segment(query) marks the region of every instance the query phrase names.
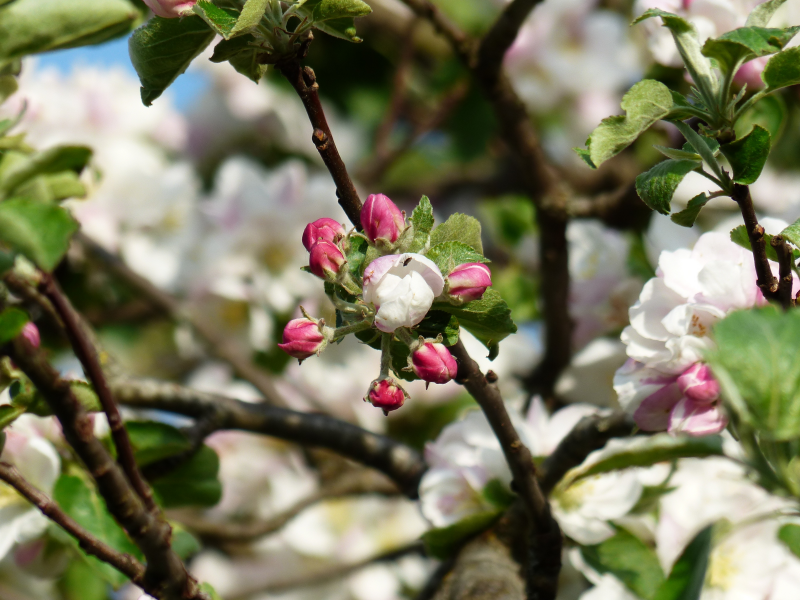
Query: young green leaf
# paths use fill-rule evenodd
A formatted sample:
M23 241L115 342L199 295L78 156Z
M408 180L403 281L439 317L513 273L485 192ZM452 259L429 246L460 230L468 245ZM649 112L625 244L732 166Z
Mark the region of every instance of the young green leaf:
M311 21L314 27L332 36L358 43L362 40L357 37L354 18L366 16L372 12L370 6L361 0L306 0L300 7L297 12L301 18L305 17Z
M28 315L23 311L14 307L9 307L0 312L0 344L4 344L10 341L19 335L25 325L29 320Z
M614 536L597 545L581 547L581 553L587 564L600 574L610 573L618 579L631 591L641 598L648 599L653 596L666 579L654 551L637 537L623 529L618 529Z
M247 0L244 5L240 14L234 26L230 32L230 38L250 31L258 26L269 4L270 0Z
M66 209L56 206L36 203L20 199L12 199L0 203L0 240L10 246L13 250L22 254L46 271L52 271L67 251L71 237L78 230L78 225Z
M499 342L509 335L516 332L517 328L512 319L509 307L496 290L488 288L481 299L458 306L443 302L434 303L433 308L452 314L457 318L461 327L465 328L478 338L490 351L490 358L496 357Z
M426 256L434 262L439 268L442 274L446 276L458 265L466 263L485 263L490 262L484 256L476 252L469 246L460 242L452 241L435 245L427 252Z
M688 173L701 167L701 161L681 159L683 160L668 159L657 164L648 171L637 176L635 182L636 191L647 206L656 211L665 215L670 213L670 203L677 187Z
M770 29L762 27L744 27L729 31L714 39L708 39L702 49L704 55L717 61L723 72L729 72L736 69L741 65L755 58L766 56L781 51L786 44L800 31L800 27L792 27L785 29Z
M779 530L778 537L796 557L800 558L800 525L794 524L784 524Z
M784 229L780 234L783 237L797 248L800 248L800 219L799 219Z
M681 121L673 121L674 124L684 136L691 148L695 150L709 166L715 175L723 184L729 182L729 178L723 171L716 159L715 152L715 147L719 147L715 141L698 133L688 125Z
M222 494L222 487L218 478L219 464L219 459L215 451L207 446L202 446L198 452L190 459L164 476L152 481L153 488L165 508L174 508L184 506L192 506L209 507L218 503Z
M431 247L449 241L457 241L469 246L476 252L482 255L483 251L481 236L481 225L479 221L473 217L460 213L453 213L446 221L435 228L432 233L430 239L430 243Z
M11 424L20 416L27 411L24 407L5 404L6 405L0 405L0 435L3 435L2 430ZM0 442L0 452L2 452L2 445Z
M126 421L125 427L128 432L137 465L144 466L191 449L192 445L189 439L176 428L161 422L151 421Z
M502 514L503 510L497 509L475 514L447 527L429 530L421 536L429 555L435 558L446 559L458 550L460 546L470 538L485 530Z
M668 578L655 593L652 600L699 600L705 579L709 557L712 547L713 525L707 527L697 534L681 555L679 559L674 565Z
M671 216L671 220L678 225L685 227L692 227L698 216L701 210L710 199L706 193L701 193L691 199L688 203L685 209L677 213L673 213Z
M129 41L129 54L142 84L141 91L142 102L147 106L151 105L177 77L187 69L192 60L202 52L214 37L215 33L199 16L188 16L177 19L154 17L134 31Z
M56 146L43 151L17 159L0 173L0 197L8 196L17 188L29 180L39 175L52 174L70 170L78 173L85 167L92 155L92 150L84 146Z
M699 154L697 154L689 145L689 149L681 149L669 148L658 145L652 145L655 149L668 158L676 160L684 160L701 161L702 159Z
M730 240L749 251L753 251L745 225L740 225L731 230L730 235ZM771 245L772 235L768 234L763 234L766 242L766 255L768 259L773 261L778 262L778 257L775 248ZM793 260L796 261L800 258L800 250L794 249L793 252Z
M768 131L759 125L754 125L753 129L745 137L720 147L721 153L728 159L733 171L733 181L742 184L752 184L758 179L765 164L770 150L770 135Z
M193 9L194 13L207 23L210 28L226 40L230 39L239 17L239 13L231 9L223 9L217 6L208 0L198 0Z
M413 239L407 252L422 252L427 248L430 242L430 235L434 222L433 212L431 204L427 196L422 195L419 204L415 207L409 220L413 227Z
M18 88L17 80L15 76L9 75L2 75L0 78L0 103L1 105L5 100L16 92Z
M793 85L800 83L800 47L794 47L775 54L767 63L763 71L761 76L767 88L767 92L771 92L781 88Z
M31 54L99 43L126 34L140 15L133 4L125 0L16 0L0 8L0 66L8 64L19 58Z
M757 5L750 13L745 24L746 27L766 27L774 14L787 0L768 0Z
M795 352L796 342L800 335L800 315L795 310L783 313L772 307L733 312L713 327L718 347L708 355L709 362L722 387L723 394L743 420L758 430L761 439L782 441L800 439L800 365Z

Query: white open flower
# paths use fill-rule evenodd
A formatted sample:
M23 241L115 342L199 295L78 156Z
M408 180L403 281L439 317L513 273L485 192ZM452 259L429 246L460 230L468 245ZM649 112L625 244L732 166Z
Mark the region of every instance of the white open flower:
M365 302L374 304L377 310L375 321L377 328L385 332L391 332L400 327L412 327L421 321L430 309L434 299L442 293L444 288L444 279L439 269L430 259L416 253L407 253L398 255L386 255L375 260L365 269L364 276L363 298Z

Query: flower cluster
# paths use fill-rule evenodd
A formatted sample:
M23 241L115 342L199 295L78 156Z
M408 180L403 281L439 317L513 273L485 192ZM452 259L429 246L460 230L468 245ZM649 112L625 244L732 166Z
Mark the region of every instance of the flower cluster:
M449 322L419 328L435 304L444 313L471 302L479 301L492 284L491 275L480 250L452 239L432 245L432 209L425 197L410 220L385 194L371 194L363 205L360 216L363 232L346 231L343 225L330 218L322 218L308 224L303 233L302 242L309 254L308 271L326 281L326 292L337 310L337 328L327 327L323 319L313 319L303 309L303 317L290 321L283 332L283 343L278 347L301 361L324 350L330 344L352 333L369 344L380 344L382 355L380 375L372 382L364 399L387 413L401 407L408 396L397 378L420 379L428 383L444 384L456 377L457 364L447 347L458 340ZM479 226L475 220L474 225L479 235Z

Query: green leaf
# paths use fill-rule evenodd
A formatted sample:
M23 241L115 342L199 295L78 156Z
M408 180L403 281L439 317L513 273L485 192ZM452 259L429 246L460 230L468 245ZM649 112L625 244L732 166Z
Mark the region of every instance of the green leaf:
M430 234L434 223L434 219L432 207L428 197L423 195L420 200L419 204L415 207L409 220L413 227L413 239L407 251L417 253L422 252L429 246L430 240Z
M198 0L192 9L202 20L206 22L211 29L225 39L230 39L232 33L237 23L239 16L237 11L230 9L223 9L218 7L208 0Z
M312 21L314 27L332 36L354 42L362 41L357 37L354 18L367 16L371 11L369 5L360 0L306 0L297 11L301 18L305 17Z
M221 596L218 594L211 584L207 583L203 583L199 585L199 590L205 593L209 596L211 600L222 600Z
M244 5L240 14L233 28L230 33L230 37L236 36L245 33L249 32L253 29L258 26L271 0L247 0Z
M792 27L785 29L770 29L762 27L744 27L729 31L714 39L708 39L702 49L704 55L717 61L724 73L735 71L742 64L756 58L766 56L780 51L795 35L799 31L800 27Z
M733 181L742 184L752 184L758 179L769 155L770 147L770 135L768 131L759 125L754 125L753 129L746 136L731 143L721 146L720 151L728 159L733 171Z
M66 209L56 206L35 203L19 199L13 199L0 203L0 240L32 261L45 271L52 271L67 251L71 237L78 230L78 225Z
M422 321L415 327L413 331L415 335L421 335L426 338L436 338L440 333L443 337L443 344L446 346L452 346L458 341L459 335L459 324L456 317L444 311L438 310L430 310Z
M62 475L56 483L53 494L55 500L63 510L87 531L116 550L141 559L141 553L109 513L102 498L78 476ZM111 566L78 549L85 560L107 581L116 589L128 582L127 578ZM77 542L70 537L70 541L77 547Z
M185 71L194 58L200 54L216 35L199 16L188 16L183 18L169 19L154 17L134 31L129 40L129 55L142 83L141 94L143 103L147 106L151 105L177 77Z
M752 249L745 225L740 225L730 231L730 240L747 250L752 252ZM766 245L766 255L768 259L773 261L778 262L778 257L775 248L771 245L772 235L768 234L764 234ZM800 250L794 249L793 254L794 260L797 261L800 257Z
M654 595L652 600L699 600L702 590L712 546L713 525L704 529L692 540L673 567L669 576Z
M677 187L688 173L701 167L703 163L693 160L681 160L669 159L657 164L648 171L637 176L635 182L636 192L648 207L662 214L669 214L671 201Z
M799 219L784 229L784 230L779 234L796 247L800 248L800 219Z
M216 45L210 61L217 63L227 61L233 66L236 71L244 75L256 83L260 81L267 69L267 65L259 63L259 58L264 50L253 44L257 41L252 34L245 34L229 40L222 40Z
M650 599L664 582L665 577L655 552L637 537L622 529L618 529L614 536L597 545L581 546L581 554L588 565L601 574L610 573L622 582L625 586L639 597L645 599Z
M778 530L778 537L796 557L800 558L800 525L794 524L785 524Z
M438 244L430 248L430 250L425 255L437 265L442 273L445 277L451 273L456 266L466 263L486 263L490 261L467 245L463 243L455 241L451 241Z
M9 167L4 167L0 176L0 197L8 195L25 182L39 175L52 174L67 171L81 172L93 154L90 148L83 146L55 146L44 151L17 159Z
M668 158L676 160L685 160L702 161L701 157L687 144L688 149L679 149L669 148L658 145L652 145L655 149Z
M794 47L775 54L767 63L762 73L761 77L767 87L767 92L771 92L781 88L793 85L800 83L800 47Z
M0 76L0 105L9 97L17 91L18 87L16 76L8 75Z
M749 15L745 24L746 27L766 27L774 14L780 6L784 4L786 0L768 0L756 6Z
M106 582L98 576L94 569L84 561L78 561L72 560L66 570L58 579L58 588L62 595L62 600L108 600L109 596Z
M484 487L482 491L482 495L487 501L500 509L504 510L508 508L517 500L518 496L507 488L505 484L498 479L491 479Z
M685 209L677 213L673 213L671 216L671 220L678 225L685 227L692 227L698 216L701 210L710 199L705 192L696 196L689 201Z
M659 120L667 117L673 107L673 95L663 83L653 80L643 80L632 87L623 97L621 105L626 114L622 116L612 116L602 120L601 124L592 132L587 140L588 154L587 162L598 167L604 162L618 154L636 140L639 135Z
M222 486L218 479L219 459L215 451L204 445L193 457L177 468L152 482L153 489L158 495L164 508L173 508L187 506L209 507L218 503L222 494Z
M713 72L711 62L702 52L697 32L690 22L674 14L658 9L648 9L631 24L636 24L644 20L654 17L661 17L664 26L670 29L679 52L687 69L698 88L707 106L713 105L716 99L718 88L718 81Z
M796 310L783 313L772 307L733 312L713 327L718 347L707 356L713 371L720 382L724 395L743 420L758 430L760 439L783 441L800 438L800 363L796 355L796 345L800 335L800 315Z
M698 458L723 455L722 440L719 436L705 436L701 437L685 436L673 436L667 433L659 433L648 437L639 436L626 440L613 440L607 444L605 448L591 455L589 459L580 466L570 471L561 485L566 487L581 479L595 475L632 467L648 467L658 463L684 458Z
M433 529L423 534L422 538L429 556L440 559L446 559L457 551L464 542L491 526L494 521L502 514L504 510L493 510L472 515L448 527Z
M473 217L460 213L453 213L446 221L435 228L431 234L430 245L433 246L450 241L457 241L469 246L478 253L483 255L483 248L481 238L481 225L479 221Z
M16 0L0 8L0 66L30 54L99 43L126 34L140 15L135 7L126 0Z
M26 412L25 408L20 406L4 405L0 405L0 432L11 424L20 416ZM2 444L0 444L0 454L2 451Z
M517 328L512 319L509 307L496 290L488 288L481 299L472 301L460 306L456 306L442 302L434 303L433 309L450 313L456 317L460 325L465 328L478 338L491 351L490 358L496 356L497 348L500 341L509 335L516 332Z
M198 539L177 522L169 522L172 529L172 548L181 559L186 560L198 553L202 548Z
M350 239L350 246L346 253L347 266L351 274L356 281L361 281L362 274L367 265L367 253L370 248L366 239L358 236L352 236Z
M28 315L23 311L14 307L8 307L0 313L0 345L10 341L19 335L25 325L29 320Z
M174 427L161 422L149 421L127 421L125 426L129 436L137 464L144 466L191 449L193 444L184 434Z

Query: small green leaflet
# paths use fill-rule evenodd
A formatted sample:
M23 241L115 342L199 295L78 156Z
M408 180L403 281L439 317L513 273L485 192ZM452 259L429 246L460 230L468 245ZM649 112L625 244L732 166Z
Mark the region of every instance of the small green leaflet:
M258 26L271 0L247 0L233 28L230 33L230 37L237 36L244 32L248 32Z
M784 4L786 0L769 0L757 5L750 13L745 24L746 27L766 27L774 14L780 6Z
M233 30L237 23L238 17L238 12L231 9L223 9L218 7L209 0L198 0L193 8L194 13L207 23L210 28L225 39L230 39Z
M649 170L636 177L635 184L637 193L649 208L666 215L670 213L670 203L677 187L688 173L701 167L703 163L693 160L681 160L669 159L657 164Z
M360 38L356 35L355 18L366 16L372 12L370 6L361 0L304 0L297 11L301 18L305 17L312 21L314 27L332 36L354 42L361 42Z
M36 203L21 199L13 199L0 203L0 241L6 243L14 250L24 255L42 269L49 272L53 270L67 251L71 237L78 230L78 225L66 209L56 206Z
M761 75L762 79L770 92L785 87L800 83L800 47L794 47L775 54L767 63Z
M720 151L728 160L733 171L733 179L736 183L745 184L752 184L758 179L769 155L771 141L769 132L759 125L754 125L752 130L744 137L731 143L721 146Z
M21 185L33 178L42 175L54 174L66 171L80 172L85 167L92 155L92 150L84 146L55 146L44 151L26 156L21 156L17 153L18 158L9 167L4 169L0 178L0 198L8 195Z
M752 247L749 238L745 225L740 225L730 231L730 240L749 251L752 251ZM766 255L768 259L773 261L778 262L778 257L775 249L772 247L771 242L773 236L769 234L764 234L766 245ZM793 252L793 260L796 261L800 258L800 250L794 249Z
M222 495L222 487L218 478L219 464L219 459L215 451L207 446L202 446L198 452L190 459L164 476L152 481L152 486L164 508L175 508L183 506L192 506L209 507L218 503Z
M701 210L711 198L705 193L701 193L691 199L684 210L671 214L671 220L678 225L685 227L692 227L694 224Z
M410 246L407 251L416 253L424 251L428 246L430 242L430 233L433 227L434 221L432 206L427 196L423 195L417 207L415 207L409 220L413 228L413 238Z
M784 229L780 234L783 237L797 248L800 248L800 219L799 219Z
M473 217L460 213L453 213L446 221L435 228L431 234L430 245L433 246L450 241L457 241L469 246L476 252L483 255L483 249L481 237L481 225L479 221Z
M756 58L765 56L779 52L795 35L799 31L800 27L792 27L785 29L769 29L761 27L744 27L729 31L715 39L708 39L701 50L706 57L716 59L724 73L738 68L742 64Z

